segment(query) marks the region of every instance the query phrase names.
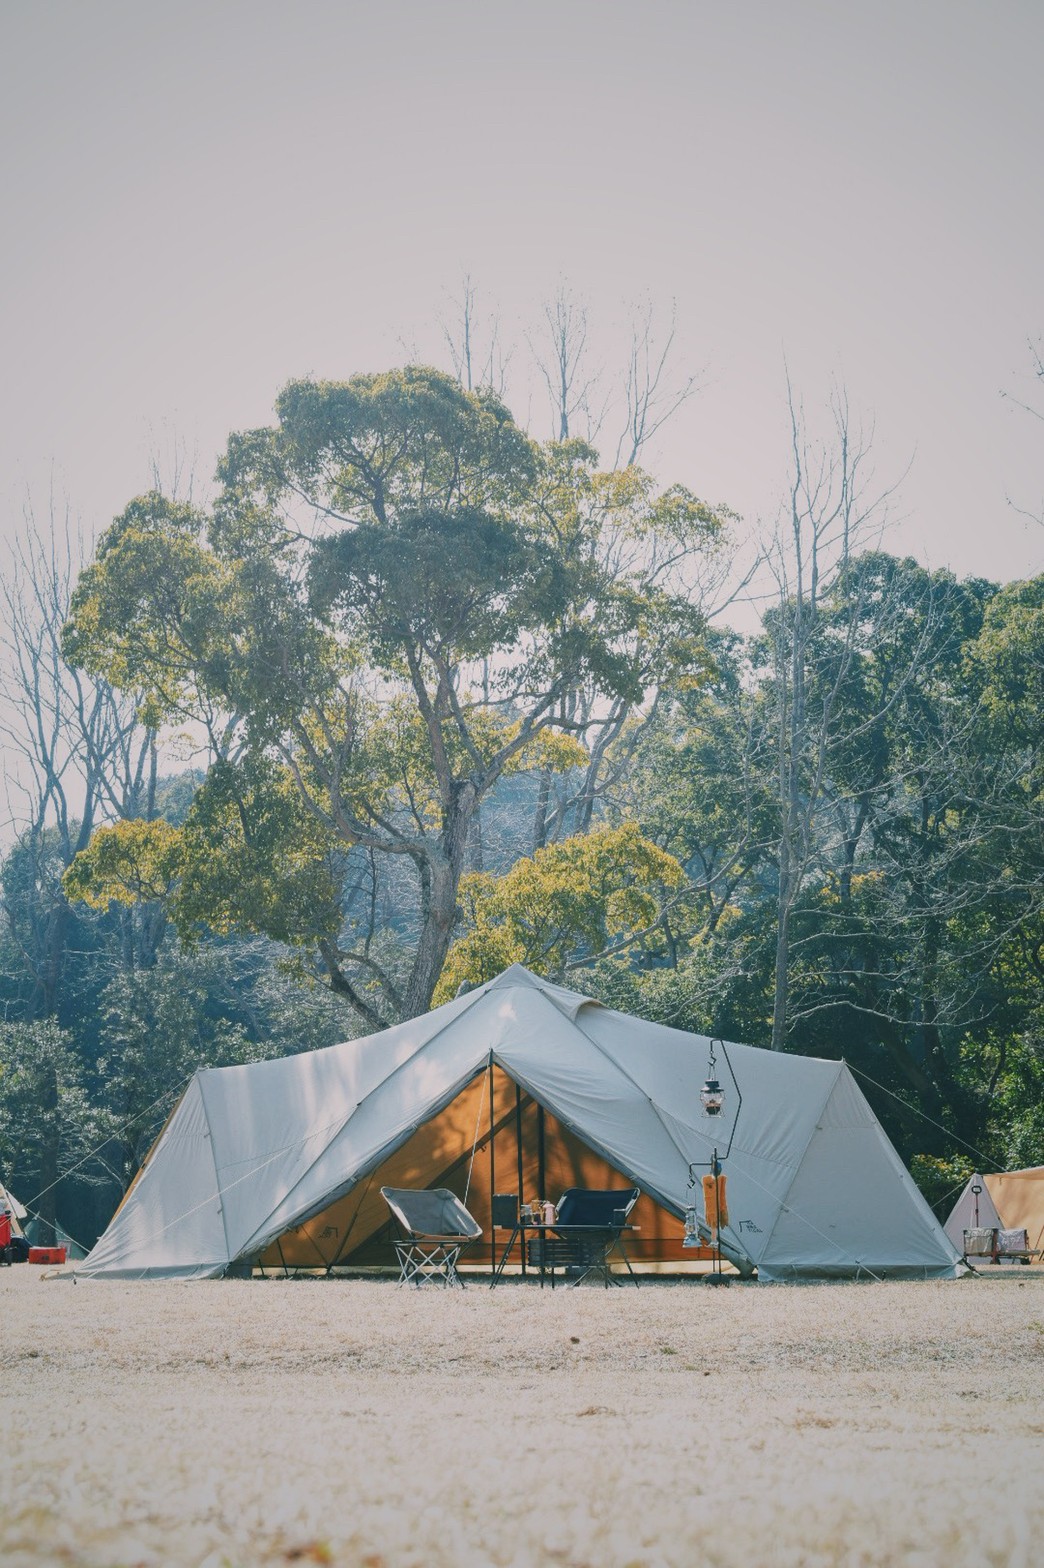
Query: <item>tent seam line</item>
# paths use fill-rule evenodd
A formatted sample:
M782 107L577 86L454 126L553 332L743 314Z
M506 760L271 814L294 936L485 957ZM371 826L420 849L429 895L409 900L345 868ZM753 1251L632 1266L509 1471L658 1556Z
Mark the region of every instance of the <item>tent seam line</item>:
M767 1253L776 1229L785 1211L790 1212L787 1206L788 1200L814 1140L810 1138L780 1199L776 1217L766 1237L763 1251ZM819 1119L823 1114L836 1088L845 1065L844 1060L837 1063L837 1070L817 1112L813 1131L819 1128ZM854 1261L862 1267L861 1260L854 1257ZM798 1218L807 1223L803 1215L798 1214Z
M198 1069L196 1075L199 1080L200 1097L207 1129L207 1140L210 1146L215 1183L215 1188L217 1193L225 1243L226 1265L232 1263L231 1250L226 1211L225 1195L218 1169L213 1130L203 1086L204 1069Z
M356 1102L341 1121L327 1144L320 1150L276 1206L271 1210L262 1223L270 1221L279 1208L291 1198L342 1134L351 1119L365 1102L382 1089L399 1073L414 1062L416 1057L458 1020L470 1011L472 1006L485 995L488 987L476 991L469 999L469 1005L463 1008L437 1030L423 1040L410 1055ZM260 1226L249 1237L244 1250L248 1250L259 1234ZM346 1196L364 1177L360 1174L342 1196ZM291 1219L285 1229L303 1221Z

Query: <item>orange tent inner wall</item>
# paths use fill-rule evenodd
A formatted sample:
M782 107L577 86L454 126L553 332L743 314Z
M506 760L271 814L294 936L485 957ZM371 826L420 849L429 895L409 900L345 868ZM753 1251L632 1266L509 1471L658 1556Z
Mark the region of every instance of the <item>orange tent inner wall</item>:
M492 1239L498 1259L510 1232L491 1230L491 1192L518 1194L521 1202L558 1198L570 1187L605 1189L632 1186L632 1182L589 1148L523 1091L498 1067L473 1080L443 1111L416 1129L406 1143L344 1197L333 1202L319 1214L286 1232L259 1259L262 1267L319 1269L388 1265L395 1259L390 1243L397 1230L379 1190L384 1186L408 1188L447 1188L461 1198L483 1229L483 1240L468 1251L465 1261L489 1263ZM628 1254L634 1261L689 1262L712 1255L707 1249L683 1249L684 1224L643 1193L628 1219L638 1230L626 1240ZM517 1242L509 1261L517 1263L521 1256Z

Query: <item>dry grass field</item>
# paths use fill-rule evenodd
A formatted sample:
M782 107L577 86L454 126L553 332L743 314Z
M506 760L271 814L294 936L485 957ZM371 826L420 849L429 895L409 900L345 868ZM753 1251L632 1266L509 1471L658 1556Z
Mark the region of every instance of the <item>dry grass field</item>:
M959 1283L707 1288L695 1283L654 1283L639 1290L544 1290L518 1284L448 1293L363 1281L253 1281L187 1285L69 1282L25 1266L0 1272L4 1361L0 1560L9 1568L43 1564L116 1565L326 1563L351 1568L466 1568L470 1564L745 1568L1034 1567L1044 1551L1044 1270L1009 1270Z

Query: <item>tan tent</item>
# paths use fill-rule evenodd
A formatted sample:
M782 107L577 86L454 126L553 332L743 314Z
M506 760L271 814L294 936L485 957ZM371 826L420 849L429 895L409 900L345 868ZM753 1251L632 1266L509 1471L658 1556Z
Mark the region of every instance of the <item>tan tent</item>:
M1027 1231L1028 1247L1034 1252L1044 1248L1044 1165L1010 1172L984 1174L975 1173L968 1181L944 1226L946 1234L957 1248L963 1252L963 1231L977 1227Z

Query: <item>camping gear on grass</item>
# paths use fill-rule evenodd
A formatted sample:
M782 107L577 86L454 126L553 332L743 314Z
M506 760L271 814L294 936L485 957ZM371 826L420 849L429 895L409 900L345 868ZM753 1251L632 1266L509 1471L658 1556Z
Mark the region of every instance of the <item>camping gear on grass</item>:
M1044 1255L1044 1165L1002 1173L972 1174L944 1224L945 1235L968 1257L989 1257L994 1264L1003 1258L1016 1259L1025 1263L1040 1262Z
M563 1269L575 1287L591 1276L601 1277L605 1287L623 1282L611 1272L610 1260L614 1252L619 1254L633 1282L638 1284L623 1243L623 1234L630 1214L640 1195L639 1188L602 1190L572 1188L564 1193L553 1215L553 1229L530 1242L530 1260L544 1272L549 1270L553 1289L556 1269Z
M722 1131L702 1114L699 1096L709 1045L707 1038L626 1015L513 965L496 979L423 1015L363 1039L281 1059L197 1072L106 1232L81 1268L86 1276L195 1279L222 1275L232 1266L336 1268L386 1256L388 1215L379 1188L445 1188L458 1194L492 1238L491 1199L507 1169L520 1193L632 1184L643 1191L632 1220L640 1229L630 1254L635 1261L687 1258L681 1244L691 1164L709 1164ZM742 1272L769 1281L818 1277L954 1277L963 1266L845 1065L728 1043L729 1058L744 1102L729 1159L729 1221L718 1236L723 1255Z

